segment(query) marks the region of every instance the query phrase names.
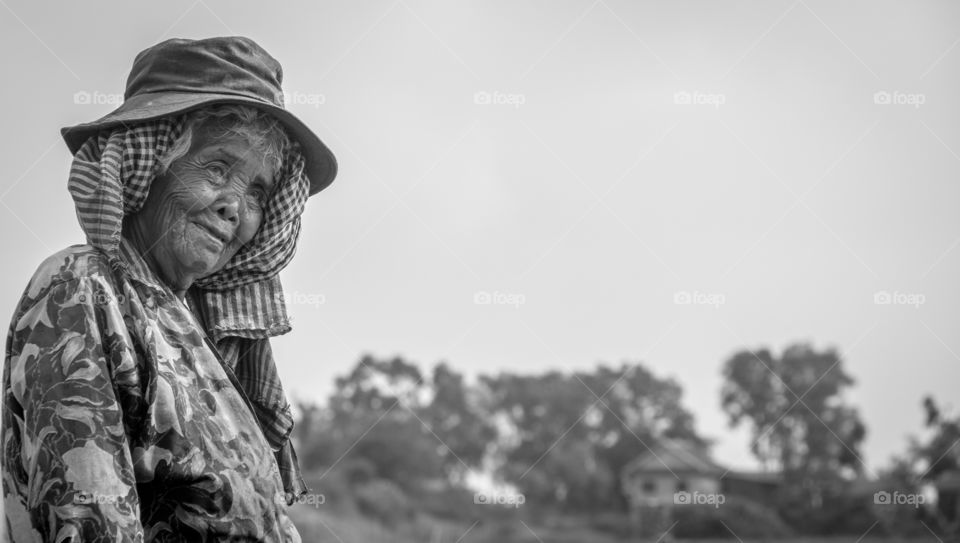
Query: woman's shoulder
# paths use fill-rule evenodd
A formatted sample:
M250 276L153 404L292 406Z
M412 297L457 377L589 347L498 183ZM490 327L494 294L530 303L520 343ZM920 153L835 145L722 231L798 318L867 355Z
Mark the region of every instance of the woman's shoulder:
M74 323L92 307L96 310L103 310L105 305L100 300L106 300L116 288L116 276L111 270L110 259L103 251L88 245L74 245L57 252L43 260L32 276L15 309L10 332L28 331L41 323L47 328ZM72 316L64 319L53 316L58 314Z
M37 299L52 288L63 283L74 283L81 282L85 279L107 279L112 275L109 258L103 251L90 245L83 244L71 246L57 252L43 260L34 273L29 282L24 294L24 298Z

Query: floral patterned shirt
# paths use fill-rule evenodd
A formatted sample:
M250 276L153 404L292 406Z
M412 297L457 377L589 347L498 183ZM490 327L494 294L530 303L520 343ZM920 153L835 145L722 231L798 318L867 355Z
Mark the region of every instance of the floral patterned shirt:
M187 305L159 281L129 242L121 241L119 261L111 262L102 251L86 245L73 246L46 259L35 273L19 303L9 330L3 375L2 454L3 498L9 536L16 542L145 542L220 541L301 542L289 516L277 461L238 382Z

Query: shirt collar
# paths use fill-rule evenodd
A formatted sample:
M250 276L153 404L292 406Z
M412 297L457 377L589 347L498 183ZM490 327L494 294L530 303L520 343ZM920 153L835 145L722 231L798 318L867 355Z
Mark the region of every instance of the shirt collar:
M132 279L144 285L163 292L169 292L169 288L164 285L157 277L137 250L125 237L121 237L118 249L120 263Z
M197 293L198 299L192 300L195 306L199 304L200 310L194 313L202 315L212 339L217 342L229 335L251 339L262 339L284 334L292 330L278 275L265 280L240 286L224 292L202 290ZM131 242L121 235L115 262L131 279L156 291L177 298L169 287L158 278Z

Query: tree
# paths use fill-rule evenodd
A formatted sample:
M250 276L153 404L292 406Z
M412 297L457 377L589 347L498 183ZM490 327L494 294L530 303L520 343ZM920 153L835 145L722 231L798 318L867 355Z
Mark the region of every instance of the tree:
M354 368L349 374L336 378L334 391L330 398L330 407L335 416L344 416L353 417L358 413L374 412L381 413L400 406L401 411L408 409L419 409L428 393L429 383L424 381L424 377L416 366L398 357L382 361L370 355L363 355Z
M421 420L442 443L443 447L440 452L442 463L447 473L455 480L461 480L470 468L477 468L481 466L496 434L492 423L483 411L481 404L482 400L476 388L467 385L462 374L457 372L443 361L434 367L431 384L433 392L431 400L421 411Z
M933 431L933 435L927 443L916 447L915 454L927 466L923 476L929 480L936 480L941 474L960 470L960 452L957 448L957 444L960 443L960 416L952 417L946 416L931 396L926 396L923 400L923 406L925 413L925 426Z
M492 417L500 423L495 458L497 473L503 480L516 486L532 500L574 509L604 509L624 505L620 489L620 473L624 465L644 451L659 437L686 438L701 444L706 443L693 430L693 416L681 405L682 391L680 385L669 379L659 379L639 363L624 364L619 369L601 365L591 372L563 373L555 371L533 376L508 373L480 379L489 394L488 407Z
M753 436L751 451L767 468L781 471L785 479L785 500L790 503L789 510L799 516L812 509L819 509L824 499L837 492L843 481L861 473L863 468L860 447L867 432L857 410L844 402L844 391L855 382L844 370L842 359L833 349L818 353L809 344L796 344L787 348L779 359L765 349L755 352L743 350L736 353L726 361L723 367L724 382L721 393L721 402L732 428L749 421Z
M375 476L393 481L408 488L427 480L446 478L452 481L461 481L468 470L480 466L486 450L486 444L494 434L492 427L477 410L475 392L465 385L463 376L444 363L437 364L432 374L423 374L416 365L401 358L380 359L365 354L349 373L336 379L336 387L328 401L328 408L300 405L302 430L297 434L302 443L304 463L310 467L329 467L342 459L372 467Z
M923 399L923 405L926 416L925 426L934 433L925 444L915 444L913 454L926 468L920 477L926 482L937 484L938 496L936 507L935 523L944 534L954 538L960 536L960 477L960 453L957 446L960 441L960 415L951 416L945 413L936 403L932 397L928 396Z

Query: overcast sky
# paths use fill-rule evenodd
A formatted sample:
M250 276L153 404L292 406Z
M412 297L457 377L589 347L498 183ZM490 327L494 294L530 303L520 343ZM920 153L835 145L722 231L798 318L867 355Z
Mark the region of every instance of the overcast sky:
M4 254L0 305L10 312L41 259L83 239L65 186L70 159L58 128L100 117L115 108L135 54L165 38L246 35L256 40L283 64L289 104L331 147L341 163L337 182L308 204L298 255L283 275L295 331L273 342L290 397L321 400L364 351L383 357L400 354L425 368L443 359L465 373L591 369L597 362L642 361L658 374L680 380L700 432L717 440L715 456L727 466L751 466L747 431L731 432L719 407L720 364L737 349L769 347L777 353L794 340L838 349L857 384L849 395L869 426L864 458L871 471L886 464L922 426L921 397L928 393L957 408L960 307L960 184L960 107L960 5L953 2L701 1L642 3L627 0L435 2L407 0L249 4L206 1L61 3L0 0L0 109L6 130L0 132L0 217ZM890 304L874 303L880 291L890 292ZM675 303L686 291L692 304Z

